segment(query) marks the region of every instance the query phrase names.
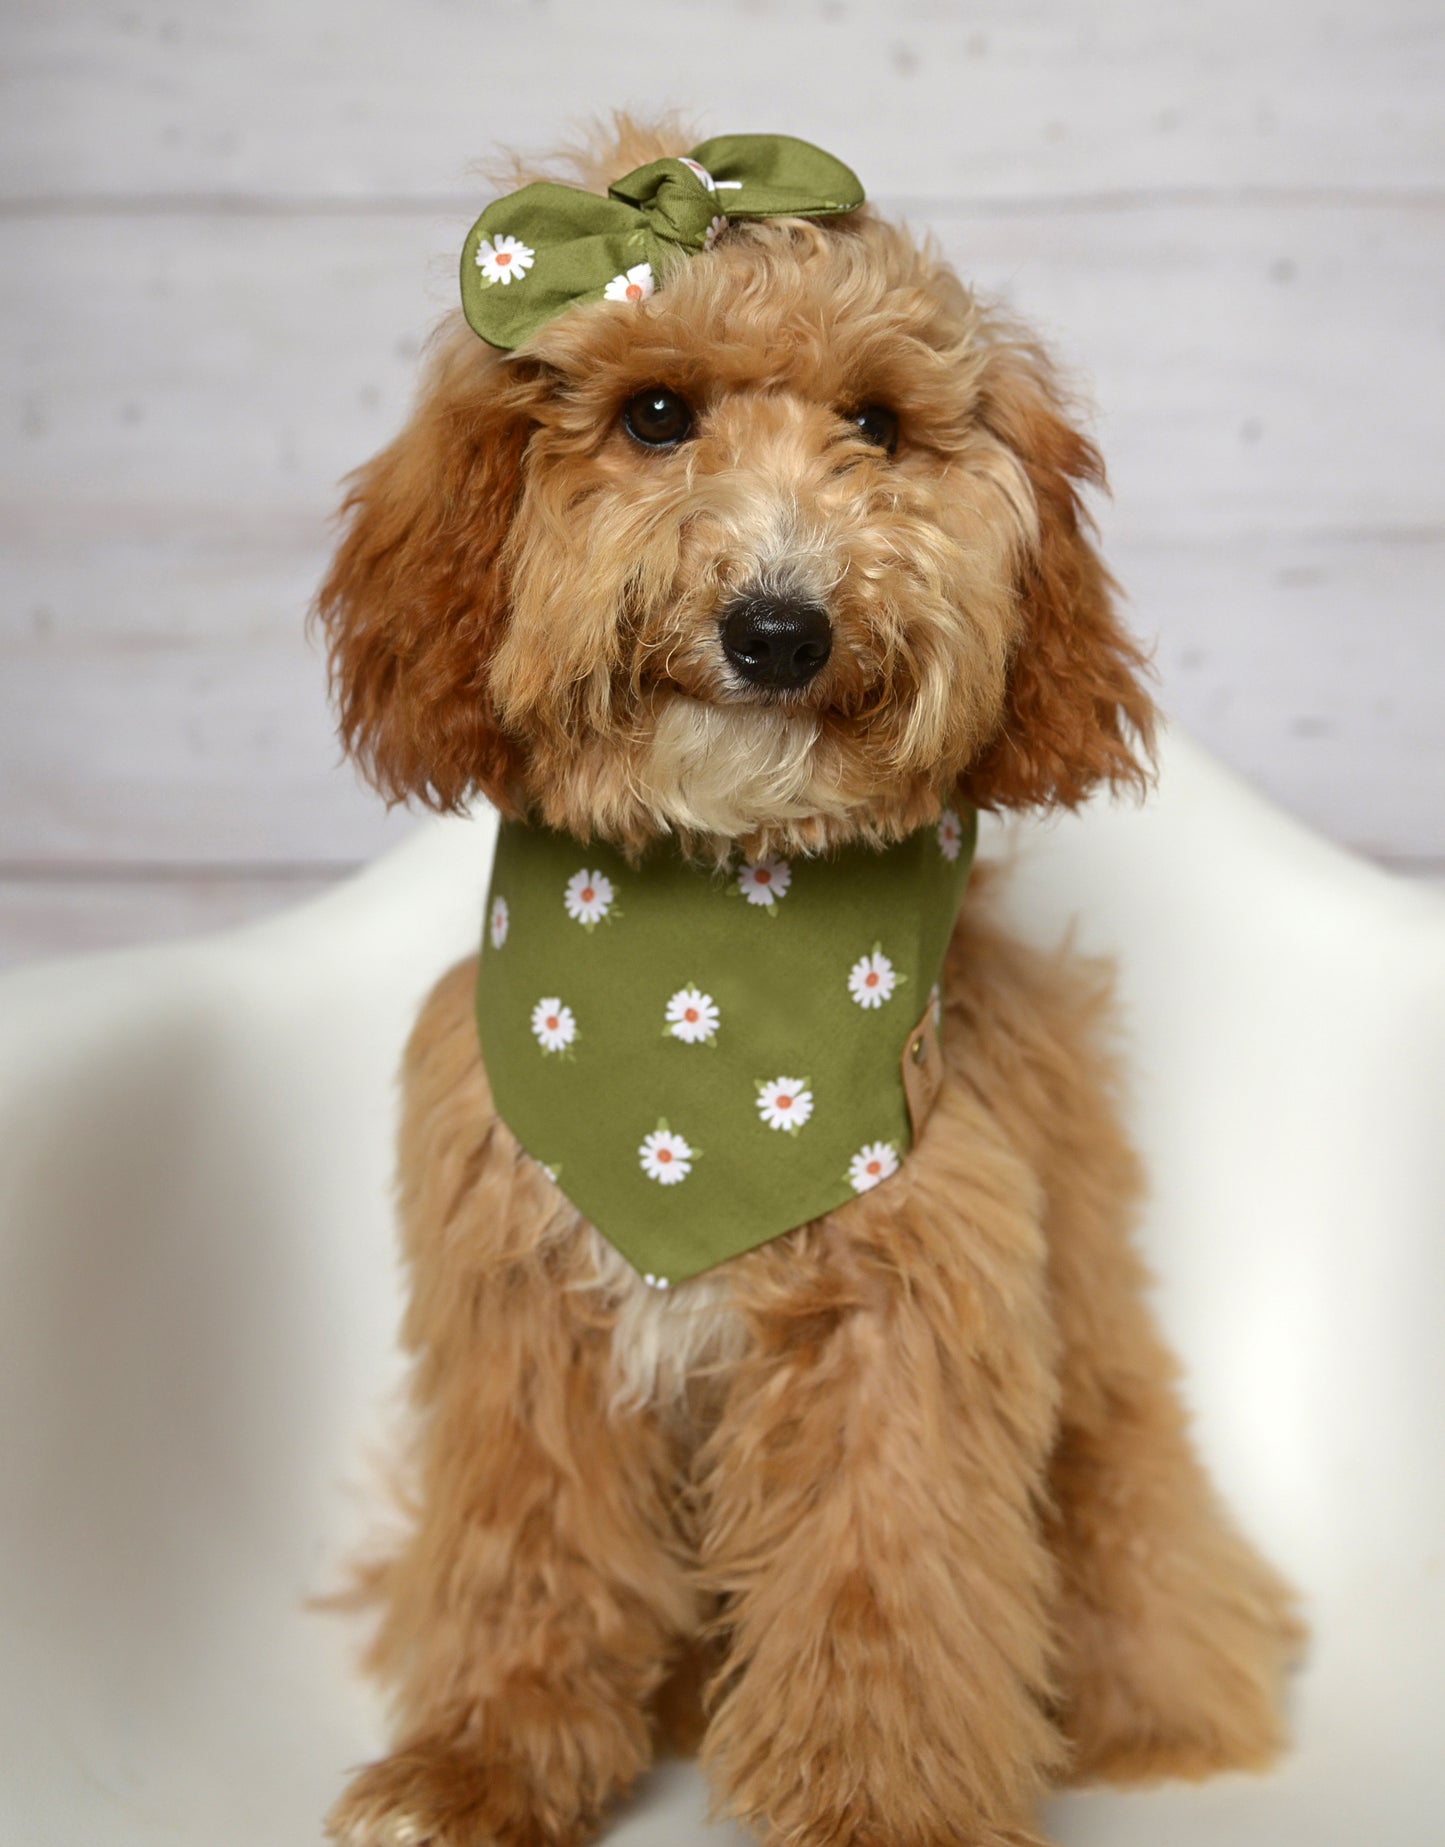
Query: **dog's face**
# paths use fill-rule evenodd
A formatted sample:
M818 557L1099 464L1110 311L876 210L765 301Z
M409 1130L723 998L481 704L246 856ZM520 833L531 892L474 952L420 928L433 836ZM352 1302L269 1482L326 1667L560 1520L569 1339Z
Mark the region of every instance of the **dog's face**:
M1061 416L1047 364L901 232L860 213L828 224L778 221L732 227L710 252L680 260L650 300L574 307L508 356L459 327L444 335L413 423L355 482L346 536L321 596L347 740L386 792L452 806L479 788L505 808L633 849L668 831L695 847L814 848L847 838L899 836L959 798L996 806L1078 801L1097 780L1136 781L1150 723L1136 649L1113 617L1106 578L1082 531L1075 486L1098 476L1097 457ZM614 172L666 149L643 145L603 163Z

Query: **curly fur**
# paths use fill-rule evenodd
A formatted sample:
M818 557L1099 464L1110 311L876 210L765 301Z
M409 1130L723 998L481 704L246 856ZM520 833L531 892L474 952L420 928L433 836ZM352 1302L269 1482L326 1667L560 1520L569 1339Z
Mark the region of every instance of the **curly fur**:
M347 1847L561 1847L587 1838L648 1763L664 1728L700 1749L719 1804L777 1847L994 1847L1038 1841L1037 1802L1060 1781L1186 1775L1267 1762L1280 1745L1280 1678L1300 1638L1288 1591L1233 1527L1201 1471L1128 1234L1140 1178L1121 1130L1101 971L1009 943L972 894L949 952L944 1085L923 1135L890 1185L657 1298L519 1150L492 1107L471 1014L472 965L452 970L427 1002L406 1054L399 1174L415 1425L407 1533L358 1577L357 1597L378 1615L370 1662L395 1697L395 1750L354 1778L328 1825ZM441 333L412 423L352 484L338 555L319 597L345 738L384 792L451 808L475 795L635 853L665 834L701 856L900 837L958 799L994 806L1076 805L1097 785L1143 786L1152 718L1138 649L1119 622L1079 497L1103 475L1039 349L908 237L864 211L845 221L735 226L639 309L574 308L506 358L452 324ZM823 604L834 629L829 664L802 692L766 697L732 677L716 632L727 599L764 585ZM694 438L674 453L644 453L618 426L627 396L657 382L686 394L698 413ZM594 186L689 139L622 121L560 170ZM873 401L899 413L897 455L870 450L843 413Z

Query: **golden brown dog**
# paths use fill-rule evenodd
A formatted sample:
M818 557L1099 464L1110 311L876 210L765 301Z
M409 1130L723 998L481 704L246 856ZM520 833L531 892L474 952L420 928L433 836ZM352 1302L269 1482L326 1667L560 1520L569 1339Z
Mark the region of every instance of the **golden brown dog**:
M416 1419L410 1533L360 1587L380 1613L371 1662L395 1690L396 1749L356 1777L328 1822L347 1847L559 1847L586 1839L671 1728L700 1747L720 1804L780 1847L916 1847L1034 1841L1038 1798L1061 1781L1146 1779L1265 1764L1279 1747L1281 1676L1299 1635L1284 1586L1237 1533L1201 1471L1128 1235L1140 1179L1119 1125L1103 978L1066 956L1042 958L1000 935L978 890L967 899L946 970L946 1081L925 1133L891 1184L667 1293L652 1292L573 1209L492 1112L472 1011L473 964L448 973L427 1002L406 1054L400 1188ZM644 304L570 309L509 357L449 326L409 427L354 480L343 542L319 600L348 744L385 793L451 808L481 790L503 809L639 854L664 834L709 857L897 839L957 800L995 808L1077 803L1099 784L1142 785L1152 716L1079 503L1102 472L1036 346L907 236L865 210L834 221L735 225ZM827 662L783 692L739 680L718 641L721 611L760 594L827 611ZM687 142L627 125L566 175L591 188ZM647 445L625 427L641 393L644 414L686 438Z

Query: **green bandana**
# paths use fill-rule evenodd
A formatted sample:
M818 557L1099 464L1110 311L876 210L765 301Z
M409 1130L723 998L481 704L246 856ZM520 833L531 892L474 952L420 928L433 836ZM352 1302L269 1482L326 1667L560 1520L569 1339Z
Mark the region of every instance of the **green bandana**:
M476 334L493 346L510 350L573 303L604 299L635 303L651 295L670 261L709 248L730 219L832 215L856 210L863 202L862 186L849 168L811 144L787 136L737 135L709 139L686 156L657 159L612 184L606 197L554 183L534 183L491 204L468 233L461 256L461 294L466 318Z
M764 860L713 873L663 849L634 867L608 848L516 822L500 826L476 998L481 1044L495 1106L524 1149L648 1282L665 1288L809 1221L893 1175L921 1126L940 1072L938 978L973 856L977 815L965 809L883 851L857 845L826 857Z

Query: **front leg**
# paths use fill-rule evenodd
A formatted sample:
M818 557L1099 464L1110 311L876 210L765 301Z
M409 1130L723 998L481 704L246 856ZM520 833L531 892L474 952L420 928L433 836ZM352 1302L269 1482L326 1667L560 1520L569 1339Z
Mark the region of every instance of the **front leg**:
M329 1834L347 1847L569 1847L589 1835L607 1802L627 1787L651 1757L647 1706L694 1611L667 1500L677 1461L655 1417L617 1405L609 1316L585 1282L586 1257L571 1210L492 1116L475 1049L469 965L447 977L425 1010L409 1049L402 1148L402 1221L413 1286L405 1337L416 1358L413 1389L419 1422L413 1531L402 1549L373 1572L364 1589L382 1613L370 1664L393 1687L399 1724L395 1751L357 1776L328 1817Z
M1061 1751L1049 1719L1051 1559L1040 1529L1040 1505L1054 1429L1053 1345L1035 1182L1001 1143L983 1108L960 1089L946 1090L900 1177L810 1228L737 1261L736 1298L752 1336L702 1460L700 1541L705 1579L723 1597L729 1652L703 1754L726 1807L784 1847L991 1847L1032 1840L1032 1810Z

